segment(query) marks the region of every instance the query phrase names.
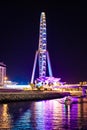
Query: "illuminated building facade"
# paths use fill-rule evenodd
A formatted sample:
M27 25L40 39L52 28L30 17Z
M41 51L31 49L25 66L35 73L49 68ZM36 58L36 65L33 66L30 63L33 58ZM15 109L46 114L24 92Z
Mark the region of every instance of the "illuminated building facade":
M0 62L0 86L4 85L4 81L6 76L6 65L4 63Z

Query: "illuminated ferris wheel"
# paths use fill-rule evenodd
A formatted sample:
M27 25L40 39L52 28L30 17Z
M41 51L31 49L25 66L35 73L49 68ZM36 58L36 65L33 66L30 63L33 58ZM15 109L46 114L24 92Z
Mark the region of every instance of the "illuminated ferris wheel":
M31 81L32 84L34 80L36 65L38 59L39 63L39 77L37 78L46 77L47 64L48 64L48 68L49 76L52 77L52 71L50 61L49 54L47 50L47 43L46 28L46 21L45 12L42 12L41 15L40 19L40 23L39 38L39 43L38 50L36 51L34 63L32 74Z
M40 22L40 28L39 41L39 48L38 46L39 54L39 77L46 76L46 43L47 45L46 36L46 22L45 13L43 12L41 13Z

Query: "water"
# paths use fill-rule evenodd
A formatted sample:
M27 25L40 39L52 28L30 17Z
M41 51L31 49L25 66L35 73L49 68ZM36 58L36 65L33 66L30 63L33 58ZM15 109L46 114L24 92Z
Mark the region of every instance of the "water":
M37 130L87 130L87 98L75 98L74 100L75 102L70 106L65 106L65 105L60 103L60 101L61 99L48 100L44 101L37 101L27 102L29 101L23 102L16 102L10 103L0 104L0 130Z

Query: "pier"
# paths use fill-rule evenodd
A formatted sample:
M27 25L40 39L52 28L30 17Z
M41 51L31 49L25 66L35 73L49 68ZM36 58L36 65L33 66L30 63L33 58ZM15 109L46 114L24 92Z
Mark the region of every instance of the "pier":
M62 98L68 95L70 95L69 92L64 92L60 93L62 92L52 91L34 91L36 90L33 91L29 90L31 91L27 91L12 89L1 89L0 92L0 102L5 102L20 101L33 101L37 100L35 101L40 100L46 100L58 98Z

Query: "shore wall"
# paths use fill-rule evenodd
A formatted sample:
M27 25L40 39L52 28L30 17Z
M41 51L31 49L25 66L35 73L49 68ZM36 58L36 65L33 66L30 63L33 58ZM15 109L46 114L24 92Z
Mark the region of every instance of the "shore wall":
M28 92L12 92L14 93L10 92L3 92L1 93L0 91L0 102L5 102L20 101L26 101L41 100L45 100L58 98L62 98L70 94L66 92L64 92L62 93L50 91L30 91Z

